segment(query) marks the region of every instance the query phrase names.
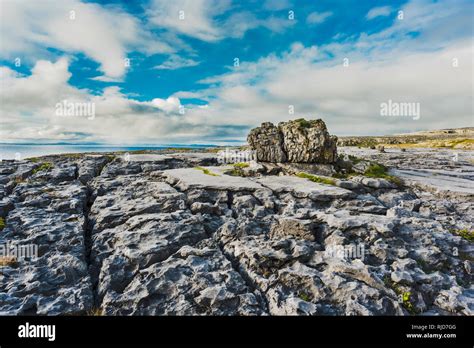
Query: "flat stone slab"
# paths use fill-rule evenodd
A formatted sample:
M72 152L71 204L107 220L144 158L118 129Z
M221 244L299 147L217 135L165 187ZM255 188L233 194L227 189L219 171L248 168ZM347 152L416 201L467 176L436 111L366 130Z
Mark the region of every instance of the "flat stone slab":
M322 201L348 197L354 195L350 190L330 185L321 184L313 182L307 179L291 176L265 176L267 177L258 178L256 181L276 193L281 193L288 192L299 198L309 198L313 200Z
M201 167L216 175L205 174L202 170L195 168L185 168L166 170L163 171L163 175L170 184L175 185L181 190L185 191L191 189L209 189L218 190L241 191L254 191L263 187L256 182L243 177L225 175L222 173L223 167Z
M133 162L162 162L173 159L170 157L166 155L154 154L130 154L126 156L122 155L122 158L124 158L128 161Z
M419 186L438 192L453 192L465 195L474 195L474 181L467 178L466 173L457 173L453 171L444 174L443 171L417 170L410 170L394 169L390 172L406 181L410 181Z

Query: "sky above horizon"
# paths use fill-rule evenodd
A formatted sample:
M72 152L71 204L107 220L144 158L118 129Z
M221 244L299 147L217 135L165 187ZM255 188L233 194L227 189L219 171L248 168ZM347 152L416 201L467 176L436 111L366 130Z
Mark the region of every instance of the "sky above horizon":
M0 0L0 143L39 143L180 144L231 144L244 142L250 129L267 121L275 123L296 118L323 118L332 135L379 135L412 132L422 130L473 126L473 38L474 2L469 0L393 0L389 1L337 0L150 0L144 1L26 0ZM385 117L381 115L381 103L419 103L420 117ZM93 114L68 114L57 111L62 105L86 105L93 106Z

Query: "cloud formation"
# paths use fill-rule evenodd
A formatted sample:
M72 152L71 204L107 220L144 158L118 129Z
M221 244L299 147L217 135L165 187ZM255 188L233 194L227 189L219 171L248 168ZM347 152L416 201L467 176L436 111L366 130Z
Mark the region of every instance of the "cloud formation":
M100 69L109 80L116 80L123 77L127 69L126 61L127 53L135 49L148 54L173 52L175 50L166 42L162 42L154 38L151 33L143 28L138 19L117 7L106 7L92 3L84 3L77 0L64 0L60 1L48 0L37 1L19 0L3 0L1 5L2 13L2 19L0 23L0 58L12 60L17 57L30 61L39 57L46 58L52 58L52 54L48 48L53 48L68 53L80 53L84 54L100 64Z
M199 62L195 60L187 58L184 58L177 55L174 55L162 63L154 67L154 69L161 70L174 70L182 68L191 67L199 65Z
M321 12L313 12L308 15L306 19L306 22L309 24L320 24L322 23L333 14L332 12L328 11L320 13Z
M252 12L245 10L230 14L227 13L234 7L232 0L176 0L172 1L164 0L153 0L150 7L147 11L148 21L155 27L165 29L175 33L208 42L216 42L228 38L242 38L247 31L261 27L277 32L281 32L295 23L284 17L276 17L271 15L260 18ZM285 4L283 2L275 4L277 9Z
M169 93L145 96L127 93L127 70L122 61L130 52L161 53L163 59L144 68L145 73L158 69L162 75L175 73L182 77L194 69L200 70L212 63L193 50L201 44L201 51L212 51L220 42L230 39L230 47L248 44L249 35L258 45L265 40L271 40L276 33L292 30L288 27L296 23L276 14L289 6L285 1L275 3L271 13L252 13L245 9L235 12L231 1L198 0L174 2L155 0L141 19L116 6L107 6L70 0L59 3L47 0L39 2L7 1L0 25L2 38L0 56L10 59L19 55L33 61L30 72L5 66L0 67L1 122L0 135L4 141L15 142L29 141L48 142L64 141L124 144L191 143L219 143L244 139L248 129L266 121L276 122L298 117L323 117L332 133L341 135L360 134L384 134L471 125L473 112L473 48L471 15L472 3L460 0L463 6L450 6L444 1L413 0L403 5L404 20L394 18L378 31L363 31L321 44L305 43L292 39L283 48L241 62L239 66L223 68L215 75L197 74L195 88L172 89ZM100 64L103 75L95 77L91 89L75 86L71 66L79 54L86 55ZM380 104L388 101L420 103L420 120L380 116ZM64 101L95 104L96 115L93 120L82 117L59 117L55 111L56 104ZM314 29L313 25L320 24L329 18L336 20L337 13L312 11L301 25ZM367 15L368 19L390 13L390 9L373 8ZM171 79L156 82L163 89L174 83L179 87L182 82ZM80 29L70 22L70 9L75 10L75 23L80 23ZM183 9L186 21L179 22L179 11ZM155 81L141 80L151 90ZM252 53L250 44L240 52ZM265 37L262 32L249 32L257 28L264 29ZM94 81L108 82L107 87L99 83ZM277 39L271 45L281 44Z
M149 101L138 101L122 93L118 87L114 86L105 88L100 95L92 94L89 90L75 88L68 83L71 75L68 69L68 60L64 57L55 62L38 61L32 70L32 74L28 76L22 76L10 69L4 67L0 69L0 76L2 80L0 91L2 98L2 115L9 115L2 118L2 125L0 133L2 139L13 141L32 141L53 142L66 140L95 141L113 143L138 143L155 142L156 138L171 132L175 127L180 118L180 100L174 96L166 99L155 98ZM93 118L76 115L64 116L57 113L57 104L65 102L70 103L93 103L96 114ZM81 139L76 139L75 134L81 134Z
M391 14L392 8L389 6L383 6L381 7L377 7L373 8L367 13L366 18L366 19L370 20L381 16L387 16Z

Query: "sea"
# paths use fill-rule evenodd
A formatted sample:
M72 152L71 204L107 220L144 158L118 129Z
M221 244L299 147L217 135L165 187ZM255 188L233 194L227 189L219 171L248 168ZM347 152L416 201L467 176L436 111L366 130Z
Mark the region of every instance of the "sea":
M52 145L36 144L0 144L0 160L8 160L14 159L19 160L48 155L61 154L99 152L115 152L122 151L126 152L130 151L147 150L161 150L169 148L191 148L195 149L212 147L215 145L171 145L149 146L131 146L109 145L86 145L56 144Z

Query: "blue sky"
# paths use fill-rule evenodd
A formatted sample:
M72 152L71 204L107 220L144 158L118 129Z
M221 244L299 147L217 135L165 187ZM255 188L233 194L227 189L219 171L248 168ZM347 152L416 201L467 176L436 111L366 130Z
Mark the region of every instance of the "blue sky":
M0 0L0 77L1 81L0 132L3 142L53 142L130 144L209 143L223 144L243 142L249 129L265 121L277 122L300 117L325 119L331 133L341 135L388 134L438 128L472 126L473 116L473 2L466 0L427 1L295 0L252 1L210 0L93 1L63 0L20 1ZM387 101L420 103L421 115L417 120L407 117L380 117L380 104ZM94 104L94 117L58 115L58 102Z

